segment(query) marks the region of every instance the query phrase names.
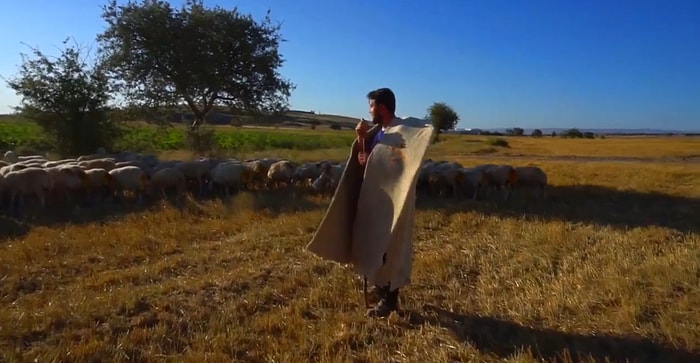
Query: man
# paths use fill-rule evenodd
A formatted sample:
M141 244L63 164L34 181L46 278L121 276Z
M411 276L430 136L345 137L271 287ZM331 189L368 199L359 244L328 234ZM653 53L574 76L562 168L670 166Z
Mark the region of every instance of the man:
M361 145L357 140L353 143L346 167L324 218L307 248L322 258L342 263L351 263L357 271L374 285L379 299L378 305L367 311L368 316L385 317L398 309L399 289L410 282L412 258L412 233L415 210L415 198L418 170L434 132L432 125L421 120L396 118L395 113L396 103L394 93L387 87L368 92L369 110L374 126L368 130L365 122L359 122L357 129L365 144Z
M361 166L365 166L366 161L368 154L381 139L389 124L396 119L395 113L396 103L394 93L388 88L381 88L370 92L369 92L367 96L369 103L369 112L372 118L373 125L379 125L381 128L372 139L370 144L369 151L362 151L358 153L358 162ZM365 124L362 120L357 126L356 130L361 130Z
M396 119L395 113L396 103L394 92L387 88L382 88L369 92L367 96L369 103L369 111L373 125L377 125L382 128L374 134L368 149L358 153L358 162L363 168L366 164L367 158L371 151L381 140L388 125ZM387 316L393 311L398 310L399 287L392 290L388 284L384 286L375 285L375 291L379 300L378 304L373 308L367 311L367 316ZM386 263L386 252L382 256L382 263ZM361 130L364 122L360 121L357 128Z

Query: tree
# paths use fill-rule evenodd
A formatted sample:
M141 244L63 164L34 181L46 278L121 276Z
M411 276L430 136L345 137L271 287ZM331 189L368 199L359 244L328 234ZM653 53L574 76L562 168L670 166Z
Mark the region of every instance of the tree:
M279 25L272 24L269 10L262 22L256 22L251 16L239 13L236 8L229 10L220 7L206 8L201 0L189 0L179 9L175 9L165 0L144 0L139 3L131 1L119 6L115 0L111 0L103 9L102 16L109 26L98 38L113 75L129 103L150 107L186 105L195 116L191 128L197 128L215 106L225 105L242 113L275 112L287 109L289 96L295 85L280 76L278 69L285 63L277 48L282 41Z
M539 129L534 129L531 134L531 136L536 137L541 137L543 136L543 132Z
M109 148L117 130L115 126L107 117L108 105L111 91L108 78L101 62L89 60L89 53L82 57L84 49L76 45L64 48L59 57L49 57L37 49L32 48L33 59L23 52L21 66L17 75L7 81L8 86L22 97L21 105L15 108L27 118L36 122L53 138L59 152L65 155L75 155L94 152L99 147ZM62 43L67 44L68 39Z
M506 134L510 136L520 136L524 135L524 129L519 127L514 127L516 128L508 129L506 130Z
M450 106L443 102L434 102L427 110L428 113L426 118L431 121L438 134L442 131L453 129L455 128L460 118L456 112Z
M576 128L572 128L565 131L561 134L562 137L567 138L583 138L583 136L584 136L582 132Z

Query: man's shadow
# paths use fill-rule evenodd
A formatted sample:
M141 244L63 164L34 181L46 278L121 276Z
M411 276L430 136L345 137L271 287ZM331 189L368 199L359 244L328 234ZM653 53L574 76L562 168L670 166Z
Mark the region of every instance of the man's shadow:
M535 359L549 361L564 361L581 362L585 361L636 362L700 362L700 352L678 349L644 338L606 335L589 335L561 332L553 329L525 327L514 322L494 318L454 313L431 305L425 305L422 312L403 311L401 315L408 318L408 325L413 326L427 324L446 328L455 339L463 343L469 343L484 354L495 355L501 358L506 358L525 350L529 350Z

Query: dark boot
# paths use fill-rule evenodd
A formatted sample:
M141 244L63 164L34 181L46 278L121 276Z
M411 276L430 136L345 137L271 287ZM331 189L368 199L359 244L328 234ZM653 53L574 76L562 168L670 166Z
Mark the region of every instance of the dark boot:
M380 299L377 305L367 311L366 315L369 317L385 317L389 316L392 311L398 311L398 297L399 291L398 289L392 290L389 289L389 286L377 288L377 293Z

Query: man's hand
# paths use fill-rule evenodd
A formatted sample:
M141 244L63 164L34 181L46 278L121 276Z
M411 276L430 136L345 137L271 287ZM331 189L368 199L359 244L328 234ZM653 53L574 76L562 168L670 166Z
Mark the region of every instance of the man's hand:
M367 132L369 129L369 123L365 122L363 118L356 126L356 133L359 138L363 138L366 136Z
M361 166L365 166L367 158L367 154L365 151L365 137L369 128L369 124L362 119L357 125L356 128L357 140L361 149L358 154L358 161Z
M367 158L367 153L363 151L360 151L358 154L358 163L362 166L364 166L366 164Z

